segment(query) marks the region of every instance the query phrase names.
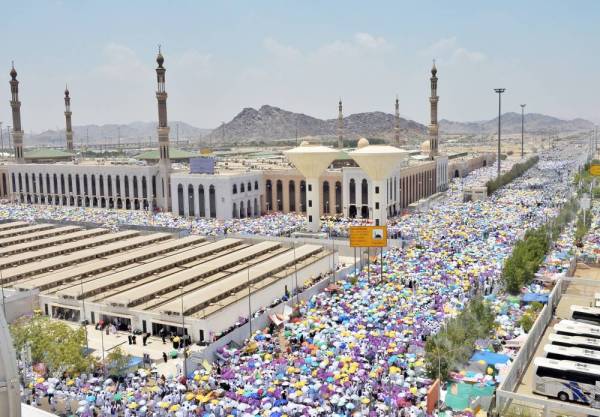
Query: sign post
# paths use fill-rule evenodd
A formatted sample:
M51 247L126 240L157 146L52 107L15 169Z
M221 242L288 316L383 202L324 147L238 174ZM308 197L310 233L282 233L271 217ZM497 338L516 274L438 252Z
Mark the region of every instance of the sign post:
M387 246L387 226L350 226L349 231L349 235L350 247L367 248L368 252L368 279L370 280L370 247L379 248L381 252L380 273L380 278L382 281L383 275L383 248Z

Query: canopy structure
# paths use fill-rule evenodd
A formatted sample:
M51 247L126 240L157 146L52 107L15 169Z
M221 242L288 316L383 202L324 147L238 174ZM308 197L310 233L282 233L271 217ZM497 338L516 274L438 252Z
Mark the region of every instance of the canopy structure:
M408 159L408 152L389 145L369 145L368 141L364 138L359 141L359 147L357 150L350 152L350 155L366 173L372 181L371 193L373 205L371 208L375 225L385 225L387 222L387 186L386 182L391 173L400 163L404 159Z
M311 232L318 232L320 229L320 209L319 186L319 177L331 164L340 152L334 149L320 145L314 145L305 141L300 146L284 152L285 155L296 168L305 176L307 189L306 190L308 227Z

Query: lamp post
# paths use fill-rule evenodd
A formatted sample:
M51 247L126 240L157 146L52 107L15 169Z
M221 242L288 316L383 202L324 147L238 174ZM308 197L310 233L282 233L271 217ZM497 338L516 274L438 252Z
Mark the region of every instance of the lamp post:
M497 155L497 175L499 178L501 171L501 116L501 94L505 92L505 88L497 88L493 90L498 94L499 111L498 116L498 132Z
M521 104L522 115L522 119L521 140L521 157L523 160L524 156L524 110L526 106L526 104Z
M183 345L183 359L184 377L187 378L187 373L186 348L185 344L186 345L185 341L187 340L185 336L186 336L185 322L184 307L184 286L180 286L181 307L182 330L182 336L181 340Z
M80 283L82 302L82 312L83 314L82 321L84 328L85 332L86 344L86 351L89 350L89 345L87 329L86 315L85 304L85 297L83 285L83 277L82 275L80 279Z

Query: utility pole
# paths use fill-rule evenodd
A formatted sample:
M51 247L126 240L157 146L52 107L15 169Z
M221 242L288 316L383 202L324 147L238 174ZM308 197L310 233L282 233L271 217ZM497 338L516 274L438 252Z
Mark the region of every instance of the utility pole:
M498 133L497 154L497 177L499 177L501 172L501 94L505 92L506 88L497 88L493 90L498 94L499 113L498 114Z
M524 156L524 111L526 104L521 104L522 114L522 129L521 145L521 157L523 160Z

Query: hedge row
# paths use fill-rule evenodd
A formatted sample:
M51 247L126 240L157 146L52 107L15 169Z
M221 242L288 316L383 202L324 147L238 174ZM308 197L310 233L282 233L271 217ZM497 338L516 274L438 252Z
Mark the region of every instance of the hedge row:
M503 281L507 292L515 295L520 293L522 287L530 283L534 278L535 274L540 267L549 249L551 241L557 238L565 227L574 219L578 209L578 205L577 201L574 197L570 202L564 205L556 218L538 228L527 231L523 239L517 241L510 256L506 261L503 268L502 275Z
M425 364L428 375L432 378L439 378L443 381L448 380L450 371L456 370L468 361L473 351L473 347L477 339L487 338L495 325L495 316L488 302L484 301L482 297L477 297L472 299L464 309L455 317L448 320L445 325L437 334L428 336L425 347Z
M501 187L511 182L522 175L539 161L539 156L535 156L522 163L517 163L507 172L492 180L489 180L486 184L487 190L487 194L490 195Z

